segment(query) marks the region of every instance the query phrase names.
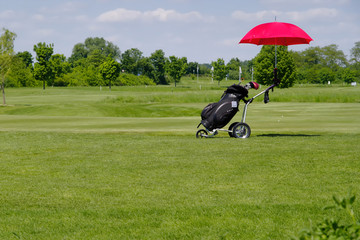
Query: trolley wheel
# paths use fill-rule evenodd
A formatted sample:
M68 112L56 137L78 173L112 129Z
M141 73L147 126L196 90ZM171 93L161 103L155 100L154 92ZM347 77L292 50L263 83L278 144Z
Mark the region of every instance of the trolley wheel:
M206 131L207 130L201 129L197 131L196 134L196 138L201 138L205 137L205 139L208 135L208 132Z
M233 132L233 127L240 122L235 122L231 124L228 129L230 131L228 133L230 137L234 137Z
M250 136L251 132L251 130L248 124L244 123L238 123L234 126L233 127L233 137L238 138L248 138Z

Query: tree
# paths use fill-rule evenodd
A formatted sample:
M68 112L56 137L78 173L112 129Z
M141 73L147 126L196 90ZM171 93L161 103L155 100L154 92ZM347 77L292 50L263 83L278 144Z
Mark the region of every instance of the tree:
M154 69L153 73L154 81L157 84L168 84L165 77L165 54L163 50L156 50L155 52L151 54L150 58L149 58L152 65L153 65Z
M237 58L233 58L228 62L227 66L229 70L231 70L238 71L241 64L241 61Z
M351 67L351 69L355 71L355 78L360 78L360 41L356 42L355 41L355 45L351 50L351 57L350 62L352 63L350 67Z
M166 71L174 81L176 88L176 83L179 82L180 82L181 77L185 74L187 67L187 59L186 57L180 58L178 58L174 56L170 56L166 63Z
M25 62L20 58L16 56L13 59L12 64L10 70L7 75L6 80L6 87L34 87L37 85L38 81L35 80L33 74L33 70L32 65L27 67Z
M100 72L104 80L104 81L109 83L109 89L111 92L111 82L113 81L119 76L120 72L120 64L113 59L112 59L111 55L109 55L106 60L105 62L100 65Z
M154 74L155 69L150 59L151 58L145 57L139 60L137 64L139 73L153 80L155 79Z
M16 34L12 32L7 29L3 28L3 33L0 37L0 73L2 81L1 82L1 87L3 99L3 105L6 105L5 90L5 78L10 69L13 58L14 52L13 47L14 49L14 41L16 37Z
M275 46L271 45L264 45L259 54L255 58L254 64L255 70L254 76L258 83L266 85L270 85L273 84L274 75L275 57ZM277 46L277 67L278 79L281 80L279 87L282 88L287 88L293 86L296 78L296 72L294 59L293 59L291 54L287 51L287 46Z
M233 80L239 80L240 69L239 69L241 66L241 79L249 78L250 75L251 77L252 61L247 60L245 61L241 61L237 58L232 58L227 64L229 71L228 79Z
M125 72L137 75L140 73L139 64L140 60L144 57L142 57L142 52L136 48L132 48L130 49L125 51L121 56L121 67Z
M72 54L69 59L69 62L76 65L78 61L84 58L87 58L93 51L97 50L105 58L110 55L116 60L119 60L121 55L119 47L110 42L105 40L104 38L96 37L94 38L90 37L85 39L84 43L79 43L75 45L72 51Z
M51 56L50 61L53 68L54 76L55 77L54 84L56 86L67 86L67 85L62 79L62 78L66 73L70 72L70 62L69 64L66 60L66 57L62 54L56 54Z
M214 60L211 65L214 67L214 79L218 81L218 84L220 84L220 80L221 81L225 78L229 71L226 65L225 64L224 60L222 58L218 58L216 62Z
M45 83L47 82L51 83L50 82L54 80L54 73L52 65L50 61L50 59L53 53L53 44L38 43L37 45L34 45L34 52L35 50L37 56L36 57L37 62L34 65L34 76L36 80L44 81L43 82L43 88L45 91Z
M317 71L317 82L315 83L327 84L329 82L334 82L335 80L335 73L329 68L323 67Z
M87 62L87 66L90 65L95 67L96 68L97 68L105 61L107 57L103 55L99 49L96 49L92 51L87 55L86 64Z
M322 60L322 65L327 67L331 69L334 73L338 71L342 68L348 66L348 63L345 55L342 50L338 50L338 46L334 44L332 44L322 48L323 59Z
M187 65L186 74L197 74L199 65L197 62L189 62Z
M350 81L353 77L354 72L346 72L343 74L343 69L350 67L351 70L355 70L355 79L357 74L360 74L356 70L356 63L355 59L356 53L356 44L352 53L354 53L353 58L349 61L353 64L349 64L343 51L338 50L338 45L332 44L321 48L319 47L310 47L301 52L293 52L292 54L296 63L298 70L298 82L319 83L335 82L339 82ZM359 51L359 58L360 56L360 49ZM360 42L359 45L360 48Z
M340 73L340 79L344 82L349 84L356 81L356 71L348 68L343 68L341 72Z
M25 52L18 52L16 55L16 57L20 59L24 62L26 67L28 68L29 66L32 70L33 68L33 58L31 53L27 51L23 51Z
M72 54L69 59L69 62L73 64L74 65L79 65L79 63L77 63L83 59L87 59L86 58L88 54L88 51L83 43L77 43L79 44L75 44L72 50Z
M351 61L356 63L360 63L360 41L356 42L355 41L355 46L350 50L351 52Z

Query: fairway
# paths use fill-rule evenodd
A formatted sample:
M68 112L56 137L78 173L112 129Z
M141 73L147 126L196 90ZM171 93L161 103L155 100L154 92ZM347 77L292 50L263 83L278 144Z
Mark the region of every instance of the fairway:
M38 89L7 89L7 107L0 107L1 146L0 151L0 239L289 239L305 227L328 216L343 216L335 210L324 211L323 207L332 204L332 195L345 196L350 189L356 194L355 215L359 217L360 171L359 155L360 131L360 88L341 87L337 88L299 87L288 89L277 89L269 95L271 102L265 105L260 100L249 105L247 121L253 131L250 139L233 139L223 132L211 139L195 139L201 109L210 102L217 101L225 88L203 84L201 88L196 84L188 86L169 87L119 87L110 92L93 88L49 88L45 91ZM237 114L234 120L240 121L241 114Z

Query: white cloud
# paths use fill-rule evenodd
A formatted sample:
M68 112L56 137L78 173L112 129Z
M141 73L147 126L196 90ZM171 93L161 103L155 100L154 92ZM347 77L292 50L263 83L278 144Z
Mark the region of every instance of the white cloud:
M155 20L166 22L167 21L188 21L201 20L202 18L201 14L198 12L192 11L194 12L184 13L179 13L174 10L167 10L160 8L157 9L153 11L145 11L143 15L146 19Z
M146 11L142 12L140 11L130 10L122 8L119 8L114 10L103 13L96 18L97 22L122 22L139 20L152 21L159 21L163 22L172 21L186 21L190 22L198 20L202 20L204 21L211 20L211 18L207 19L198 12L194 11L186 13L180 13L174 10L168 10L161 8L151 11Z
M142 13L140 11L128 10L123 8L119 8L114 10L106 12L102 14L97 17L97 21L102 22L121 22L130 21L138 19L142 16Z

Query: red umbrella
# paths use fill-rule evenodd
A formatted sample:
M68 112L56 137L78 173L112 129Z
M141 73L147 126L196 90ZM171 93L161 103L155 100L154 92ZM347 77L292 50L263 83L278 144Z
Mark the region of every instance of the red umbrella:
M281 22L272 22L268 23L260 24L252 29L243 37L239 43L247 43L259 45L282 45L284 46L300 44L309 44L309 42L313 40L307 33L297 26L293 24Z
M252 29L243 37L239 43L247 43L259 45L275 45L275 69L277 64L276 53L276 45L282 45L284 46L300 44L309 44L309 42L313 40L307 33L297 26L293 24L281 22L272 22L268 23L260 24Z

